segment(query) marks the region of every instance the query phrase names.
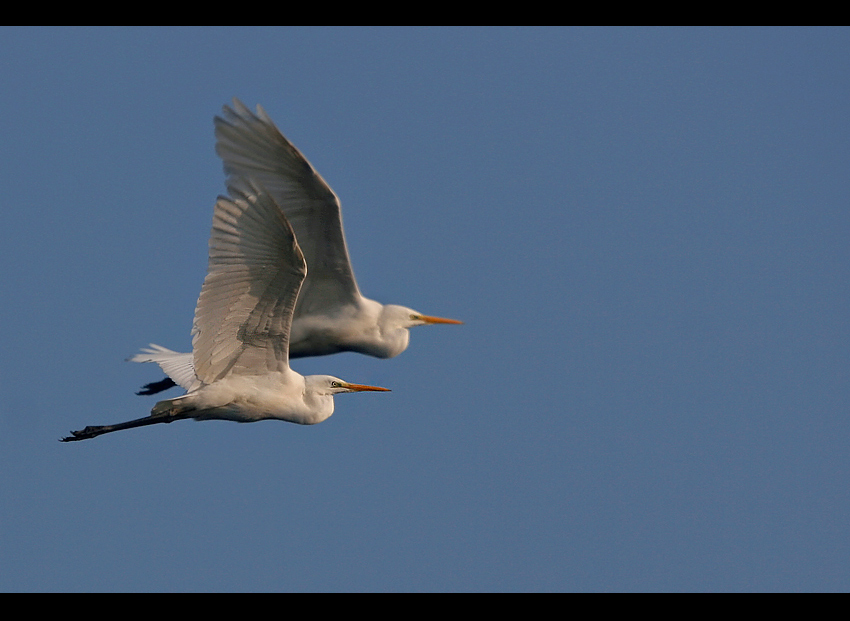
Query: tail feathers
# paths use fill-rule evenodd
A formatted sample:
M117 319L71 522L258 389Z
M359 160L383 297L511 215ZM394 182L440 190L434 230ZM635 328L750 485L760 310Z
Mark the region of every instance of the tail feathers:
M150 343L148 347L142 348L139 353L134 355L127 359L128 361L139 362L156 362L158 357L161 355L169 356L170 355L177 355L179 353L156 344Z
M195 374L193 354L176 352L158 345L150 344L148 348L143 348L140 353L134 355L127 360L140 363L147 362L154 362L178 385L188 391L192 391L200 386L200 381Z

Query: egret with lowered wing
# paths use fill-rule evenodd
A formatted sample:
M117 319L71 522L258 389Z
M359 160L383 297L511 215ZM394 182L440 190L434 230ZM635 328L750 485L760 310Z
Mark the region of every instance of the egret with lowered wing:
M190 418L197 420L221 419L242 422L276 419L303 424L314 424L326 420L334 411L333 396L338 393L388 390L384 388L349 383L335 377L320 375L302 376L288 367L293 312L307 272L307 265L291 226L271 195L254 183L240 182L230 186L230 197L219 197L215 207L210 241L208 270L195 310L190 371L184 364L183 373L174 375L189 392L182 396L158 402L147 417L113 425L91 426L73 432L62 441L78 441L120 430Z

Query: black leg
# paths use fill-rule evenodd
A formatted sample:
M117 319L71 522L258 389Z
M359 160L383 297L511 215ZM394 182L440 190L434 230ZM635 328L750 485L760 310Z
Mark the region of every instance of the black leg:
M186 413L163 413L112 425L96 426L88 426L82 430L76 431L71 431L71 436L63 438L59 441L68 442L89 439L108 433L121 430L161 423L167 423L191 417L191 415Z

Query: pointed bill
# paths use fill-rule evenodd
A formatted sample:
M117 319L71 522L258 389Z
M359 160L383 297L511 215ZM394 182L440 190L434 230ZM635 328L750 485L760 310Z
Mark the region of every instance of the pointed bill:
M367 385L353 384L345 382L343 383L343 387L351 391L390 391L390 389L379 387Z
M463 322L458 320L443 318L432 316L421 315L417 318L429 324L463 324Z

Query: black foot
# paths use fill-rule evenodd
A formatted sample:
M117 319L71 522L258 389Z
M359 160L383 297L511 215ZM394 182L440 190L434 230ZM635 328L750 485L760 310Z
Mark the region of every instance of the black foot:
M176 386L175 382L169 378L166 378L160 381L149 383L143 386L142 390L138 391L136 395L153 395Z
M89 426L79 431L71 431L72 435L61 439L60 442L65 442L78 441L93 438L101 434L104 427L100 426Z

